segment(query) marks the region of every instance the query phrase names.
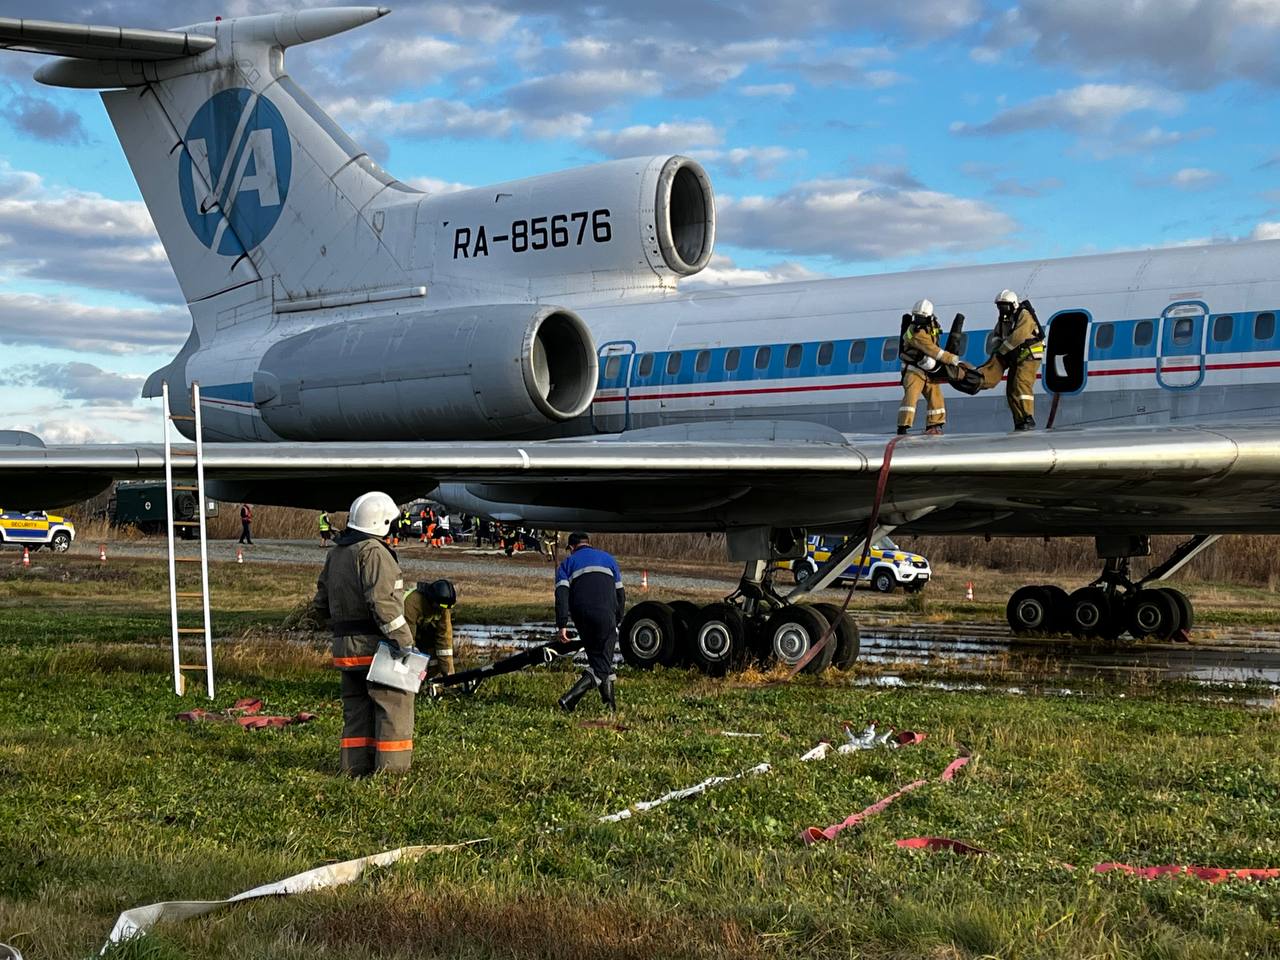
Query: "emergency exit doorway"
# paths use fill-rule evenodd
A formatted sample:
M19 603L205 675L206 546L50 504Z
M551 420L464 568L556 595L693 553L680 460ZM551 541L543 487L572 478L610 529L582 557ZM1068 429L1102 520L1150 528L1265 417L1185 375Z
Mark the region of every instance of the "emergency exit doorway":
M1203 381L1205 373L1205 340L1208 328L1208 306L1201 301L1183 301L1172 304L1166 308L1161 317L1156 362L1156 378L1160 386L1175 390L1196 388Z
M592 405L592 426L595 431L601 433L616 433L631 429L630 390L636 347L634 341L611 341L601 345L598 351L598 378L597 395ZM610 396L603 398L598 396L601 389L608 389Z

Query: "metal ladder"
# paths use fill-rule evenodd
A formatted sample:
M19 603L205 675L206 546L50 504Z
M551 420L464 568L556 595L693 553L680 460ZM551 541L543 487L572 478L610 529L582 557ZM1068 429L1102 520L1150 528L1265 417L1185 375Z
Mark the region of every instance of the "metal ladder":
M192 416L170 414L168 381L162 383L163 431L166 495L165 513L167 525L169 586L174 688L177 695L184 695L186 687L185 671L204 670L208 697L214 698L214 679L209 594L206 510L200 392L198 382L191 383ZM174 494L181 492L194 492L198 499L196 520L176 520L173 515ZM177 527L197 529L199 556L177 556L175 531ZM203 635L204 664L183 664L181 653L181 641L198 635ZM179 600L200 600L203 617L202 627L180 625ZM199 590L180 590L177 573L179 564L199 564ZM170 423L178 421L194 422L194 444L179 440L177 450L171 438ZM192 475L190 479L174 483L174 456L183 458L176 470Z

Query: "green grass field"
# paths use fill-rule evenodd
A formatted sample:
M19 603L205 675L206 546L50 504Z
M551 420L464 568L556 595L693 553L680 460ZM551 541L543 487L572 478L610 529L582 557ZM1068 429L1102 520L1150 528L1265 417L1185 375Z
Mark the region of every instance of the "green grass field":
M1280 713L1194 700L1185 689L1093 688L1083 697L1031 697L854 688L838 673L785 686L715 682L682 672L622 676L622 731L580 724L601 715L592 701L570 719L552 709L573 673L545 668L492 682L472 697L419 703L414 770L406 778L348 782L337 775L338 683L315 645L265 640L306 583L265 576L260 589L242 590L217 616L252 638L219 646L220 708L243 696L262 696L270 713L318 712L312 725L267 731L176 723L175 712L205 703L171 694L163 613L140 583L0 586L0 868L0 938L33 958L84 958L96 952L119 910L159 900L219 898L324 863L409 844L491 838L484 844L378 872L337 891L252 903L172 926L112 951L111 957L773 958L1161 958L1280 957L1280 884L1098 876L1086 869L1098 861L1280 867ZM807 848L797 836L805 826L834 823L917 777L937 777L959 745L976 757L954 783L923 787L833 843ZM872 718L930 735L920 746L798 763L816 740ZM715 775L730 775L767 759L775 770L614 824L595 823L598 816ZM916 835L950 836L989 849L987 858L899 851L893 840ZM728 738L724 730L760 733L760 738Z

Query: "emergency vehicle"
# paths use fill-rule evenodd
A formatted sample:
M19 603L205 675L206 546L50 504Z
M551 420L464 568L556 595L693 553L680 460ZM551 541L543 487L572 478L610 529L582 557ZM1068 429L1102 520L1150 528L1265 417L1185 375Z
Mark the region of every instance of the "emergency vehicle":
M858 581L868 584L878 592L890 593L898 586L909 592L921 591L931 577L931 568L926 558L921 555L903 550L886 536L873 543ZM799 560L782 562L783 566L791 567L796 583L802 583L816 572L820 565L826 561L841 542L838 538L809 536L806 545L806 557ZM856 551L855 557L839 575L833 585L852 581L858 573L858 562L861 558L861 551Z
M28 546L32 551L46 545L56 552L66 552L75 538L75 526L70 520L41 511L28 512L5 510L0 512L0 544Z

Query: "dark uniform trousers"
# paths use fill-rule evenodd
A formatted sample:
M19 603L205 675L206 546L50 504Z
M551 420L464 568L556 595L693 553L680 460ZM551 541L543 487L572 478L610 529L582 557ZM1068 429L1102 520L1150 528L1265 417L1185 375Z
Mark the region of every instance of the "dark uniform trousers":
M605 680L615 680L614 662L618 643L618 626L615 616L601 616L598 612L586 611L573 611L572 619L587 658L587 671L594 679L597 686Z
M366 677L372 657L368 656L334 658L341 671L341 695L344 719L341 741L341 769L345 773L359 777L383 770L404 772L410 768L413 750L414 694L368 681ZM380 637L346 638L351 646L376 645Z

